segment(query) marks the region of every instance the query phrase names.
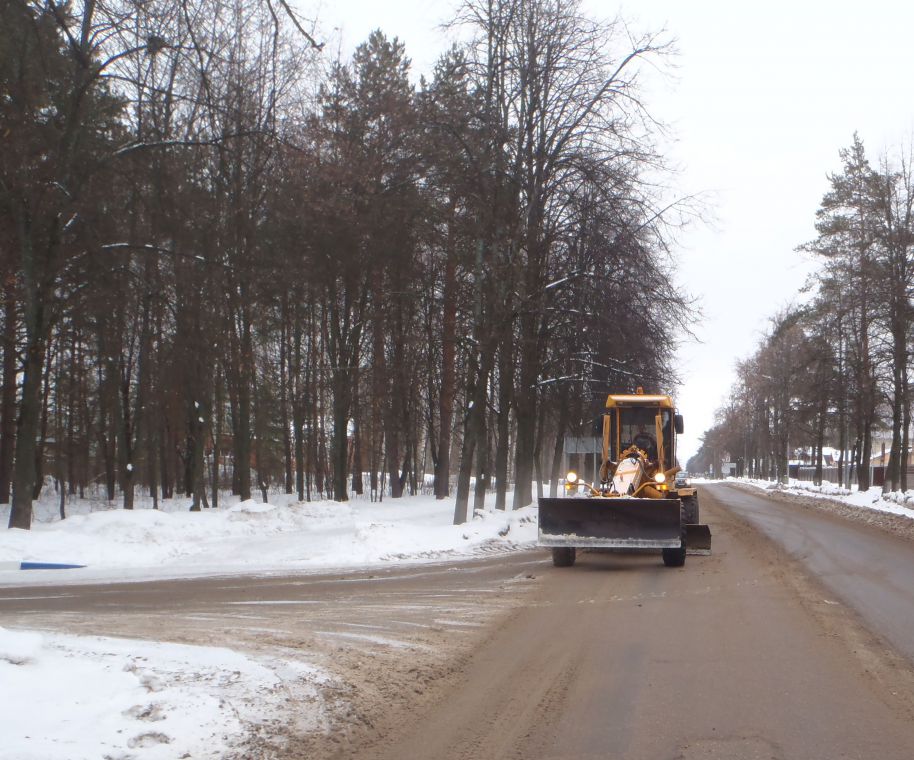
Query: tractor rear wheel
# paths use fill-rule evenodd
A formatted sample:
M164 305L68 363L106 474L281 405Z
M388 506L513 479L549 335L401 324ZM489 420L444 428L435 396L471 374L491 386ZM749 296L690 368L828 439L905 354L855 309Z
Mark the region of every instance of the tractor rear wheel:
M570 567L574 565L576 557L576 551L574 547L555 547L552 549L553 563L555 567Z
M700 522L699 517L699 505L697 495L682 497L681 501L682 507L682 522L685 524L697 524Z

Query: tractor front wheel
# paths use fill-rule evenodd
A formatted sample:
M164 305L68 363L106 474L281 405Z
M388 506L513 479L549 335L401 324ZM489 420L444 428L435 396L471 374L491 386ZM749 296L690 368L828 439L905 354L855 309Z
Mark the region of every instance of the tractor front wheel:
M663 562L666 567L680 567L684 566L686 557L686 534L685 525L698 518L698 506L697 499L693 497L686 497L681 500L680 513L681 535L681 546L676 548L666 548L662 549L662 554Z
M553 563L555 567L570 567L574 565L576 557L576 551L574 547L555 547L552 549Z
M666 567L681 567L685 565L686 549L683 542L683 546L678 548L666 548L662 549L662 554L663 562Z

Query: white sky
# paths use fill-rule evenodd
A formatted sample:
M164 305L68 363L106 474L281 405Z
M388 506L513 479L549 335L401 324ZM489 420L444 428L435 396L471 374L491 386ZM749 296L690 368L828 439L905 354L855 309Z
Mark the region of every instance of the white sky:
M669 155L682 170L678 180L682 193L708 192L708 211L717 219L713 227L698 227L681 235L679 256L683 283L701 302L704 318L697 331L701 344L690 343L680 351L683 385L676 401L686 419L686 434L679 441L682 462L697 449L699 436L710 426L732 383L735 361L752 353L771 315L793 299L812 265L793 249L814 236L814 214L828 185L826 174L839 168L838 150L850 144L854 130L859 131L873 162L914 135L914 43L914 5L889 0L849 1L770 0L762 5L715 0L630 0L622 4L584 0L594 17L622 16L636 32L666 30L678 41L673 80L652 80L648 99L653 115L670 126L676 141ZM456 0L406 1L337 0L316 5L300 0L298 6L317 16L324 30L340 29L344 55L377 27L404 41L417 73L427 73L450 41L436 26L451 17Z

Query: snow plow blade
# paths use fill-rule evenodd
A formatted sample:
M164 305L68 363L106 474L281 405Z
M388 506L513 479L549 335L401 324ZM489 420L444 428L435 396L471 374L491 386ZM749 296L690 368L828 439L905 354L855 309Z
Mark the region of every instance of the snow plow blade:
M625 497L613 498L558 498L539 499L539 546L550 547L612 548L679 548L682 544L681 504L679 499L658 499Z
M711 551L711 533L708 524L686 524L686 538L687 554L694 555L710 555Z

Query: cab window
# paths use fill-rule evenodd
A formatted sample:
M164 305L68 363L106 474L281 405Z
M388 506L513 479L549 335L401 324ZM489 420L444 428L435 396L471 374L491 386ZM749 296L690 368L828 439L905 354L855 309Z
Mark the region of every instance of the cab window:
M620 440L621 452L632 445L636 445L647 452L651 458L655 458L657 454L656 427L655 417L657 413L655 409L647 408L624 408L619 409L620 415Z

